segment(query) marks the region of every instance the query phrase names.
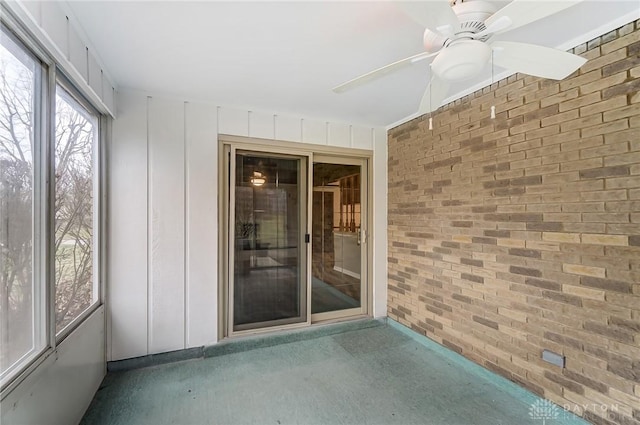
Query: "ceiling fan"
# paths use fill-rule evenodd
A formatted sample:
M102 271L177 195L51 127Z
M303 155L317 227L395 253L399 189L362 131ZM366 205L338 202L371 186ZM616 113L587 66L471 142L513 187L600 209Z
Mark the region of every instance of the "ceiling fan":
M432 0L403 2L397 3L409 17L426 27L423 40L426 51L390 64L348 81L334 88L334 92L341 93L393 72L430 58L434 58L431 64L431 78L420 104L419 113L423 114L437 109L445 98L452 83L469 79L478 75L488 63L513 71L539 77L560 80L571 74L587 61L582 57L559 50L533 44L504 41L491 41L493 35L506 32L551 15L582 1L578 0L546 1L514 0L499 10L491 2L484 0Z

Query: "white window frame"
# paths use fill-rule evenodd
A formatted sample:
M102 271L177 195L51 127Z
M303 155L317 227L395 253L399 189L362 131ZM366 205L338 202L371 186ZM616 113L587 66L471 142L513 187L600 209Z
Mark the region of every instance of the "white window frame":
M105 286L106 268L106 243L104 239L106 219L106 144L109 135L110 119L91 103L79 87L69 80L55 61L4 5L0 4L0 23L3 31L39 64L41 77L36 87L34 115L33 240L34 322L35 336L42 342L41 347L32 351L4 373L0 380L0 399L3 399L51 356L57 352L57 346L76 329L104 303L106 290ZM96 300L83 312L57 334L55 327L55 262L54 239L55 189L54 185L55 143L55 113L56 87L59 83L77 103L96 116L97 136L94 141L94 223L93 281Z
M32 339L34 347L8 368L0 376L0 382L3 387L15 377L24 368L32 363L47 350L48 346L46 335L46 277L45 263L47 243L46 238L47 233L45 215L46 208L43 195L46 191L47 179L47 163L43 144L34 142L45 138L47 124L46 109L48 71L47 66L18 35L6 25L2 25L2 33L20 48L24 54L32 58L36 66L33 96L34 94L33 123L34 144L32 148L33 161L32 215L32 290L33 320Z
M80 93L67 78L66 79L58 69L54 91L53 131L50 141L51 145L50 166L51 195L55 194L55 144L56 140L55 133L55 97L59 86L65 93L66 100L74 106L82 107L95 118L96 136L93 141L92 151L93 197L93 211L92 260L93 264L92 279L94 299L89 307L58 332L56 332L55 279L55 250L53 249L54 235L55 196L51 196L50 206L51 210L51 259L50 278L54 293L52 300L51 315L52 331L55 336L56 346L103 303L102 285L101 260L102 254L101 244L102 234L101 219L103 215L101 190L102 172L101 160L102 156L101 151L102 128L101 115Z

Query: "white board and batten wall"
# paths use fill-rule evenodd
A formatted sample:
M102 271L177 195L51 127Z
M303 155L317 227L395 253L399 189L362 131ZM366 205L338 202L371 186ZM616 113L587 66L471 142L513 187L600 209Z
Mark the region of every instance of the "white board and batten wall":
M109 207L109 222L108 359L117 360L217 343L218 334L218 135L222 134L373 151L373 275L374 295L373 316L386 316L386 130L277 114L221 107L211 104L187 102L125 91L118 93L117 113L110 152Z
M155 98L124 92L121 100L116 98L116 90L96 51L92 48L81 28L66 11L64 2L38 1L11 1L2 3L59 65L66 75L101 112L115 117L112 142L109 147L108 272L106 308L102 305L1 401L1 423L24 424L38 423L69 424L78 423L106 372L104 362L215 343L217 338L217 151L217 134L225 134L374 150L374 229L378 229L374 241L374 316L385 316L386 309L386 131L331 122L224 108L208 105Z

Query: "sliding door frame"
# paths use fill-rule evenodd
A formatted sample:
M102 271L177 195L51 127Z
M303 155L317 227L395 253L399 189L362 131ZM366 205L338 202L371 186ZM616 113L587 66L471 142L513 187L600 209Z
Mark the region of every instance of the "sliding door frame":
M324 145L317 145L220 134L218 138L218 245L219 249L218 264L218 340L285 329L308 327L316 323L312 318L311 307L311 243L306 243L306 264L304 268L306 275L306 321L296 323L238 331L233 331L233 286L229 284L233 278L230 266L233 260L233 230L230 226L235 199L230 184L235 178L234 173L235 151L248 151L266 155L270 154L303 157L307 157L306 176L307 183L306 200L306 214L305 233L311 236L313 187L313 164L317 157L330 162L363 160L362 181L367 181L366 188L367 207L366 216L366 232L362 237L367 249L362 251L367 263L362 273L366 273L366 280L362 282L361 304L360 311L346 317L342 315L320 316L316 321L323 323L362 316L371 315L373 303L372 277L372 232L372 194L371 175L373 152L369 150L336 147Z

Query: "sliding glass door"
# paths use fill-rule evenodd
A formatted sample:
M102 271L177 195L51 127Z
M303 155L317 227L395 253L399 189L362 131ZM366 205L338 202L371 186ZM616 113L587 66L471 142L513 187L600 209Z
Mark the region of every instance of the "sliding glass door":
M226 300L223 310L223 335L230 336L276 327L306 326L316 322L367 314L367 159L320 155L308 151L278 147L254 147L250 144L238 142L223 145L223 162L224 197L221 204L223 211L223 270L224 284L221 289L221 298Z
M315 156L313 167L312 227L312 293L311 304L312 320L316 321L353 315L364 313L363 304L364 284L367 270L366 251L367 222L366 217L366 179L362 178L365 165L364 160Z
M233 331L296 323L307 321L307 283L306 269L307 259L305 238L307 217L306 198L306 178L307 158L284 155L269 155L256 152L236 151L233 170L233 192L232 237L233 277L232 281Z

